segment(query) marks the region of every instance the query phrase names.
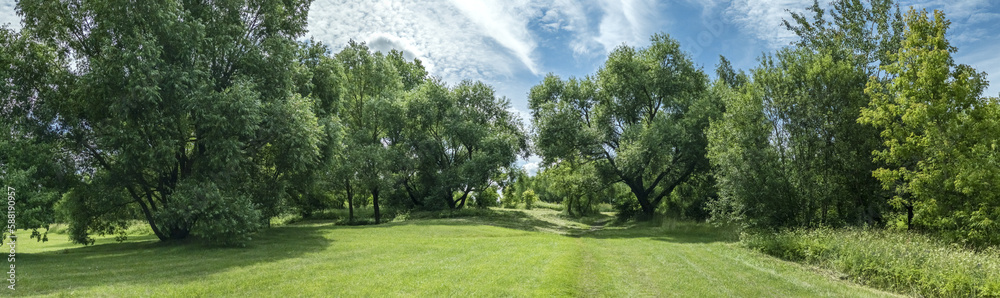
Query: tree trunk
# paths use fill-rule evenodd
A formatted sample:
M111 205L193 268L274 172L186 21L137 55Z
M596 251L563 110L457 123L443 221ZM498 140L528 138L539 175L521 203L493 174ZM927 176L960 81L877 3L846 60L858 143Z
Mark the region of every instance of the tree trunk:
M345 183L347 192L347 196L349 211L349 223L353 223L354 221L353 198L353 194L351 186L351 183L347 180L345 180Z
M634 187L631 185L629 185L639 204L642 210L642 216L641 220L647 220L652 219L655 211L655 207L649 200L649 193L646 193L644 189L640 186Z
M380 219L379 198L379 192L378 188L374 188L373 190L372 188L373 201L374 213L375 223L378 224L380 223Z

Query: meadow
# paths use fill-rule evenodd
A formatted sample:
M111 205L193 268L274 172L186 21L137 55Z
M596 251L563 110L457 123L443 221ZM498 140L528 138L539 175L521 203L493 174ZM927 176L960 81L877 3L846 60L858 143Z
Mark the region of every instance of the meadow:
M183 243L163 243L150 236L133 236L121 244L111 236L100 237L95 245L84 247L70 243L56 228L47 242L23 241L19 247L17 295L64 296L284 296L289 294L311 296L736 296L889 296L894 295L847 282L826 271L782 260L742 247L731 230L698 224L668 221L635 225L615 225L608 214L573 221L550 209L526 210L491 209L455 214L401 216L389 224L361 226L339 225L337 220L309 220L280 225L260 232L246 248L216 247L193 239Z

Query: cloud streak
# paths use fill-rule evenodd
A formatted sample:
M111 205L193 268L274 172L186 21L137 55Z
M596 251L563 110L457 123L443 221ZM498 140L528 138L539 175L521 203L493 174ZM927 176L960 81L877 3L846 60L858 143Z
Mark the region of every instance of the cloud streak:
M642 0L605 0L600 3L604 13L599 26L599 35L593 39L601 45L605 51L609 52L623 43L633 46L642 45L647 41L652 32L660 29L655 26L655 21L660 10L656 1Z

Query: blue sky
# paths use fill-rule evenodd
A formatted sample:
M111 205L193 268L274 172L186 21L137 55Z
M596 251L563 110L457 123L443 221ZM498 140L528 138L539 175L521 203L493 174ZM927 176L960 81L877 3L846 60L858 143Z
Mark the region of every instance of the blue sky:
M712 73L720 55L726 55L738 69L747 69L756 65L756 60L763 52L771 52L791 42L794 36L780 27L781 20L788 17L786 10L800 11L812 4L812 0L685 0L659 1L637 0L606 0L588 1L554 0L529 1L523 0L316 0L311 7L307 36L339 49L352 39L366 42L377 50L400 49L410 57L421 59L431 74L453 84L466 79L481 80L495 86L498 94L510 99L515 110L527 119L527 91L548 72L564 77L581 77L596 72L610 51L619 45L646 46L651 35L658 32L671 34L706 72ZM982 0L904 0L900 6L944 10L952 24L949 38L959 49L956 60L992 74L1000 74L1000 1ZM9 23L15 28L21 27L12 0L0 0L0 24ZM537 157L522 162L530 171L537 168ZM988 96L997 96L1000 88L1000 82L986 90Z

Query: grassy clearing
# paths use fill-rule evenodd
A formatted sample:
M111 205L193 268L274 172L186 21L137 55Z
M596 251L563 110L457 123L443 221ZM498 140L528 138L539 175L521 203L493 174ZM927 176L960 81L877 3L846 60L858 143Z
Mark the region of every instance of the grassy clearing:
M273 296L293 294L309 296L773 296L884 296L891 295L832 278L797 264L784 261L738 246L732 234L705 226L670 222L661 225L605 226L612 218L606 214L578 221L566 219L553 210L496 210L490 211L467 211L475 214L450 214L456 218L421 219L432 214L409 214L407 219L376 226L341 226L332 221L305 221L264 230L247 248L222 248L193 243L182 245L156 242L151 236L130 237L127 243L115 243L111 237L99 238L96 246L82 247L67 244L65 235L51 234L49 243L24 242L19 246L17 295L141 296Z
M917 296L959 297L964 296L989 297L1000 297L1000 251L994 249L977 252L954 245L950 245L920 234L874 230L838 230L820 229L748 236L744 241L750 247L789 260L803 262L834 270L857 282L906 294Z

